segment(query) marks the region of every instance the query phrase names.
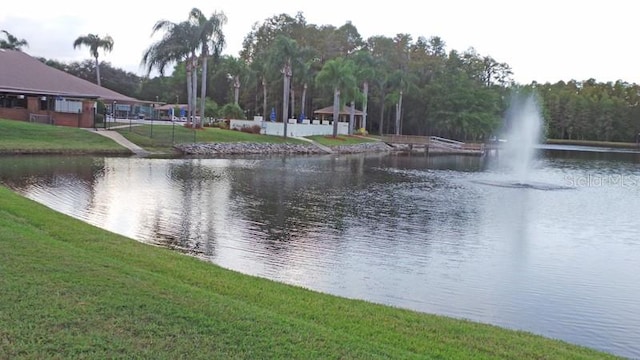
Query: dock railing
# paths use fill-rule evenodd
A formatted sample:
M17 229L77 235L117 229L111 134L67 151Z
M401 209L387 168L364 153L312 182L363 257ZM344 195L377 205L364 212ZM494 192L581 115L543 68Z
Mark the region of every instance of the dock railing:
M414 146L421 146L437 148L448 150L458 150L462 152L484 152L486 146L482 143L466 143L450 139L434 136L399 135L390 134L381 136L381 141L391 144L398 144Z

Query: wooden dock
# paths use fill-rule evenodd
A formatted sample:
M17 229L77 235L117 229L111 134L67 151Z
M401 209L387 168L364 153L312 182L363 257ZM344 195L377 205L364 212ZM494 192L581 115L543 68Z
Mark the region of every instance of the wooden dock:
M398 135L385 135L380 140L392 146L397 145L406 145L410 149L423 147L427 153L431 152L438 153L470 155L480 156L485 154L486 148L485 144L471 143L466 143L454 140L433 136Z

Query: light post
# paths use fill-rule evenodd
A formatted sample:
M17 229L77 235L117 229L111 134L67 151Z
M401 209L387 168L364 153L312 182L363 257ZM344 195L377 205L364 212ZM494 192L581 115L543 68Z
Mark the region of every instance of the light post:
M152 112L150 128L150 138L153 138L153 119L155 115L155 104L152 103L151 108L152 106Z

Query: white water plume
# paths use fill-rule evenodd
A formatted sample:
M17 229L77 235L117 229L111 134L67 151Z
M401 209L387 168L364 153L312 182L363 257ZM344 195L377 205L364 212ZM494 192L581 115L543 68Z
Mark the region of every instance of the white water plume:
M529 180L529 174L535 160L536 150L536 145L540 142L541 129L543 123L539 105L533 95L525 97L516 95L513 100L505 116L506 128L505 137L507 141L503 149L501 150L500 159L506 166L516 182L525 183Z

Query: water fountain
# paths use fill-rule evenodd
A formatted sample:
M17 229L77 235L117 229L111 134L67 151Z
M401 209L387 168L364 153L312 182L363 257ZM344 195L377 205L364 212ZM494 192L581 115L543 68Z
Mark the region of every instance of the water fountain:
M505 116L506 130L505 138L507 139L501 155L505 162L506 167L519 183L526 184L529 179L531 169L535 160L536 151L535 147L540 141L542 122L539 105L533 96L527 96L525 99L516 95Z
M505 124L503 135L505 142L499 142L500 146L494 164L497 170L502 173L504 178L499 180L482 180L477 182L487 185L514 188L530 188L542 190L554 190L567 189L568 187L532 181L530 176L536 161L536 147L541 139L543 122L540 107L534 95L515 94L505 115Z

